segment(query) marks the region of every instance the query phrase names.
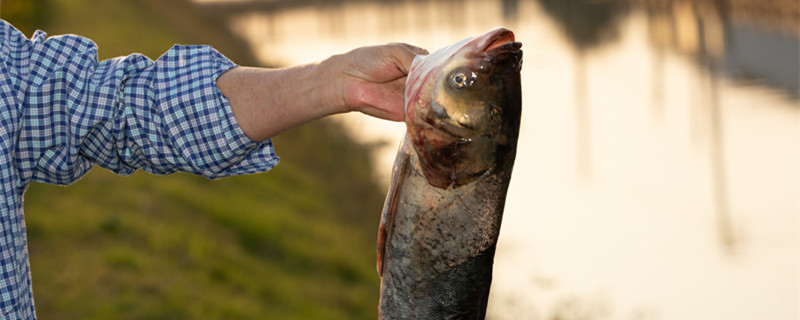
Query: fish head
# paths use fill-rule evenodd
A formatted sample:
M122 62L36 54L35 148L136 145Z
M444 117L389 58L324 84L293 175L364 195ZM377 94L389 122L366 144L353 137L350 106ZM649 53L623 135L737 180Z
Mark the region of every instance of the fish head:
M439 188L458 187L490 173L496 168L504 166L507 160L513 161L518 133L521 110L521 97L520 74L522 59L521 43L515 41L514 32L499 27L474 38L469 38L439 50L427 56L419 56L411 63L406 88L406 123L410 140L418 156L425 175L430 184Z

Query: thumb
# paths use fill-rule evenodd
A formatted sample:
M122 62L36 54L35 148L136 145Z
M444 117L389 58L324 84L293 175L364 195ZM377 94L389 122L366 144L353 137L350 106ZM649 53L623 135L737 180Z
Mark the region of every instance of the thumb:
M426 49L415 46L405 43L395 43L391 45L392 49L392 55L395 61L399 62L398 68L404 73L402 74L407 74L409 70L411 63L416 55L426 55L429 53Z

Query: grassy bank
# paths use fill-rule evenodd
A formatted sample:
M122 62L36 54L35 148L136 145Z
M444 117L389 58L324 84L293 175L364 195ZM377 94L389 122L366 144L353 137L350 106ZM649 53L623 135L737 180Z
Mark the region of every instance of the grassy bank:
M372 180L367 147L352 143L336 125L322 120L276 137L274 144L283 161L270 173L213 180L186 174L156 176L141 172L123 178L101 169L93 169L85 178L68 187L33 184L26 193L25 205L37 315L44 319L375 319L379 280L375 272L375 232L384 190ZM138 51L155 59L174 43L210 43L240 64L253 64L252 57L242 43L226 32L223 18L201 16L186 1L145 1L38 0L32 8L8 9L14 1L3 1L1 15L30 34L33 25L46 30L48 34L77 33L97 41L101 59Z

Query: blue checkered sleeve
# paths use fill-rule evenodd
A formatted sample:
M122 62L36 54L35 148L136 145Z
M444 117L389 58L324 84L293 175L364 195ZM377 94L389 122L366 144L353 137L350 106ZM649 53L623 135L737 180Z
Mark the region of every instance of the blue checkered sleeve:
M154 62L139 54L97 62L97 46L87 39L71 35L46 38L44 32L37 32L31 40L23 43L12 56L14 62L27 71L23 79L29 83L22 105L21 127L15 161L24 181L29 177L35 181L64 184L74 181L96 164L122 174L130 174L138 168L157 174L187 171L213 178L264 171L274 166L277 160L270 141L256 143L244 135L233 117L228 101L216 87L216 78L235 65L212 48L205 46L175 46Z
M243 133L233 115L228 101L216 86L217 76L236 66L221 54L207 46L175 46L155 61L138 54L101 61L97 61L97 46L87 39L72 35L49 37L38 31L29 39L5 21L0 20L0 319L35 319L22 200L25 189L31 181L65 184L75 181L96 164L124 175L139 169L158 174L186 171L212 178L267 171L278 162L271 140L255 143Z

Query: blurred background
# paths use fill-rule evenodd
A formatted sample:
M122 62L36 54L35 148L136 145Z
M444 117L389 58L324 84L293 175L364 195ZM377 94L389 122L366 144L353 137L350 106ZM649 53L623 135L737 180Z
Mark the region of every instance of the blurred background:
M799 319L800 313L800 11L797 0L303 0L287 1L207 0L183 1L1 0L0 16L30 36L35 28L51 34L77 33L97 41L101 59L139 51L155 59L173 43L211 44L242 65L281 66L313 62L358 46L405 41L432 50L502 25L513 30L523 45L523 114L520 143L497 252L488 319ZM378 220L396 148L404 131L403 125L355 115L342 115L300 127L274 138L281 163L270 173L210 181L184 173L159 177L144 173L121 178L98 168L69 188L33 184L26 194L25 205L37 312L42 319L144 319L148 318L243 319L376 319L379 280L375 271L375 239Z

